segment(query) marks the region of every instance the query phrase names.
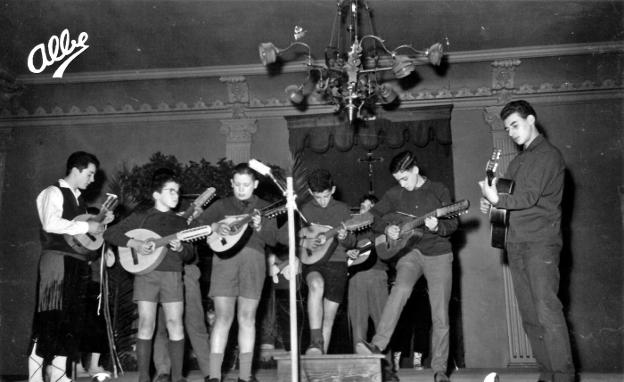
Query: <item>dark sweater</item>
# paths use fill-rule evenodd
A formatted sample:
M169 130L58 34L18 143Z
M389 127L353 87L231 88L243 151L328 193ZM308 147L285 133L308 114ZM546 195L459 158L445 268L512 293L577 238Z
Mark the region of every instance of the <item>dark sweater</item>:
M312 223L334 227L338 227L342 223L350 219L351 215L349 207L344 203L331 199L328 205L324 209L313 199L301 208L301 211L309 223ZM334 252L328 261L339 261L346 262L347 257L345 249L352 248L356 245L355 234L349 233L345 239L340 241Z
M546 241L557 241L560 237L561 205L564 183L565 164L560 151L539 134L529 146L512 160L506 172L506 176L515 182L513 195L499 194L499 201L495 207L509 210L509 226L507 239L508 243Z
M126 247L129 237L125 235L128 231L139 228L150 230L162 237L176 233L189 228L185 219L176 215L173 211L161 212L153 207L146 211L134 212L123 220L107 229L104 234L104 239L111 244L122 247ZM165 255L162 262L154 269L158 271L182 272L184 262L192 261L194 254L192 244L182 242L184 249L180 252L175 252L165 247Z
M380 233L384 233L386 227L390 224L402 225L398 222L390 219L391 213L400 212L409 214L419 217L423 216L441 207L451 204L450 191L441 183L431 181L425 178L425 182L422 186L411 191L405 189L398 185L388 190L379 202L370 211L375 217L374 230ZM426 256L435 256L449 253L452 249L449 237L458 228L458 218L453 218L448 219L438 218L438 232L430 232L423 224L422 228L424 232L422 239L414 246ZM405 217L400 220L405 221Z

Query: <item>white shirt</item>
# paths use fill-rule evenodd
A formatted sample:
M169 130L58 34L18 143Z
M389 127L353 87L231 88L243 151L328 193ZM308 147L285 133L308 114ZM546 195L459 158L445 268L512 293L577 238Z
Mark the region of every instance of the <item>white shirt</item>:
M43 230L49 233L74 235L87 233L89 228L88 223L83 221L73 221L62 218L63 210L63 205L64 199L61 190L55 186L49 186L40 193L36 200L37 208L40 220L42 224ZM59 183L61 187L70 189L77 200L81 193L78 189L74 189L64 180L60 178Z

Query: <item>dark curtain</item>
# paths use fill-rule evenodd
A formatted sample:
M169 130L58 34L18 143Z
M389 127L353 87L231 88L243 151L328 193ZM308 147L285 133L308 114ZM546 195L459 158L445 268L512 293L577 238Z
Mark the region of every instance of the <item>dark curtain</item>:
M410 150L416 154L421 173L433 180L443 182L453 193L454 187L453 166L451 150L450 109L448 113L427 113L419 119L416 115L413 120L397 122L382 118L372 121L367 121L353 126L339 120L333 116L288 117L290 150L301 157L304 168L311 170L318 168L325 168L331 172L337 185L336 198L354 206L362 195L372 192L380 198L387 189L395 185L396 181L389 172L389 164L393 156L405 150ZM429 116L434 119L421 119Z

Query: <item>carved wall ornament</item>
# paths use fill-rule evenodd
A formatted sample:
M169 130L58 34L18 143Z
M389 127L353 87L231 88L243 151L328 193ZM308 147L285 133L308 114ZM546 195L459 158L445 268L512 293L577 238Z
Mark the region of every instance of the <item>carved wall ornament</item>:
M226 83L228 92L228 98L230 103L249 103L249 87L245 77L243 76L228 76L226 77L220 77L220 82Z
M492 72L492 88L494 91L505 90L510 90L514 89L515 71L517 66L519 66L521 62L519 59L511 59L507 60L499 60L495 61L490 65L493 67Z

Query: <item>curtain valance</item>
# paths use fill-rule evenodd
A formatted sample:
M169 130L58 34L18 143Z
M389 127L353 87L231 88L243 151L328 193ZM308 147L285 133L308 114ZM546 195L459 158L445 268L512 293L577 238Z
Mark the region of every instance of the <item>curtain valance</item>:
M326 151L332 146L341 151L347 151L357 144L368 150L373 150L381 145L385 145L391 148L399 148L409 142L421 147L426 146L430 141L435 140L442 145L448 145L452 144L450 124L450 107L424 110L420 113L416 111L401 114L403 120L398 121L383 117L370 121L365 121L354 127L332 115L324 115L297 117L287 117L289 132L289 144L292 152L297 153L307 147L316 152L321 153Z

